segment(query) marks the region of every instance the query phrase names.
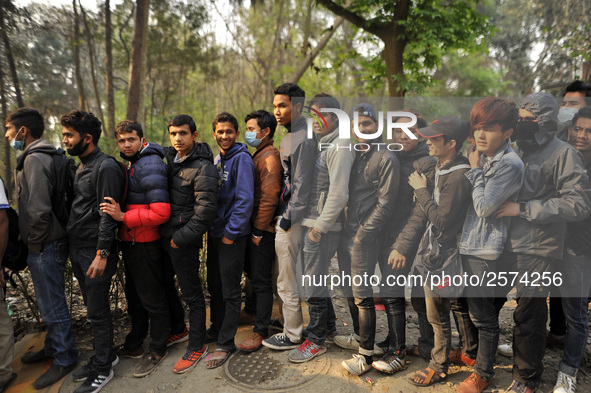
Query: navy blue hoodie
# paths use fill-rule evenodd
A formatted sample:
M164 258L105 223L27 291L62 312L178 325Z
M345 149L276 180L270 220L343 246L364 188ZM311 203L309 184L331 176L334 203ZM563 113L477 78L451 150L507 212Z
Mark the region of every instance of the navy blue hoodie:
M214 163L217 167L221 180L221 184L218 193L217 218L209 234L214 238L220 238L224 236L233 241L239 236L251 234L250 218L252 214L254 197L254 189L255 167L251 156L245 144L237 142L225 155L217 154Z

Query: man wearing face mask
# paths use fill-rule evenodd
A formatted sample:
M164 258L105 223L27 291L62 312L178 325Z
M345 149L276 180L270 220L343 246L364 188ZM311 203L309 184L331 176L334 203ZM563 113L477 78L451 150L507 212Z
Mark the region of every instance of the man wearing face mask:
M65 223L56 215L52 200L56 168L53 162L53 156L65 153L42 139L44 128L43 118L37 110L30 108L20 108L6 117L6 138L14 149L23 153L17 160L17 172L19 219L19 228L23 240L28 246L29 252L27 261L32 278L41 315L48 329L44 347L41 351L27 353L20 359L24 363L43 362L50 358L54 359L51 367L32 384L35 388L40 389L50 386L72 371L76 365L77 353L71 319L64 293L64 269L68 253L68 237Z
M517 287L517 306L514 312L514 341L513 346L515 361L513 368L513 382L506 392L533 393L541 381L546 335L547 307L546 300L551 283L539 281L537 287L532 281L538 276L552 276L553 271L561 266L567 222L579 221L587 217L591 209L589 195L590 185L581 155L570 145L554 137L557 127L558 106L554 97L548 93L538 92L528 96L520 103L517 127L514 134L519 150L519 155L525 165L524 180L517 202L506 202L494 213L495 218L512 217L504 252L499 259L499 272L519 272L513 284ZM504 296L510 288L506 287L499 295Z
M573 137L572 133L567 132L572 125L572 119L579 109L589 105L591 96L591 84L578 80L576 80L566 86L558 116L559 124L564 125L557 135L558 138L569 143L574 146L575 144L576 135Z
M118 363L118 358L113 349L113 327L109 299L111 279L117 268L118 255L115 234L119 224L114 218L100 210L100 203L111 197L115 203L120 203L124 192L125 182L124 172L114 158L102 152L98 145L101 133L101 123L93 114L79 110L75 110L61 117L63 143L67 149L68 154L81 157L74 180L74 198L67 227L70 243L70 257L72 268L81 288L87 310L87 317L93 328L95 354L88 363L73 373L73 378L75 382L85 381L75 392L80 393L97 392L113 378L114 373L111 367Z
M272 312L273 300L272 277L273 263L275 259L275 219L283 175L279 150L273 146L273 138L277 125L275 117L270 113L262 109L248 114L245 119L246 126L245 139L248 144L257 149L253 154L253 160L255 167L255 180L253 212L251 218L251 235L246 247L245 270L251 281L256 301L256 312L253 331L252 335L237 346L244 352L252 352L258 350L262 345L263 339L267 338L268 328Z

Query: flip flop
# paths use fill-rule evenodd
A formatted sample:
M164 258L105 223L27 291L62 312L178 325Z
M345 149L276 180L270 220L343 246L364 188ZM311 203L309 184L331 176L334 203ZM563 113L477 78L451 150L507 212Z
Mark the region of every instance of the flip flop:
M413 377L409 379L409 382L414 385L420 387L425 387L430 386L436 383L444 382L447 378L447 373L443 377L438 373L428 367L416 373ZM417 376L421 377L424 380L421 382L413 381L415 380L411 379Z
M234 348L230 350L220 349L216 349L206 360L206 368L209 369L214 369L219 367L223 365L236 350L236 348ZM217 358L218 362L215 366L210 366L208 363L215 352L227 352L226 355L222 358L218 359Z

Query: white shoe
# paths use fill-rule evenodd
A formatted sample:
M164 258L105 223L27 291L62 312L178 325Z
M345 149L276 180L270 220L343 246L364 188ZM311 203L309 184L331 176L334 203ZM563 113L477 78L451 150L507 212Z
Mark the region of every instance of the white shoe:
M570 376L558 370L558 375L556 384L553 390L553 393L575 393L576 389L576 376Z
M508 357L513 357L513 345L511 341L510 343L498 345L498 353L503 356Z
M341 348L349 350L353 350L357 351L359 348L359 344L358 340L355 336L354 334L351 334L347 336L343 335L339 335L335 336L333 340L335 344Z
M351 374L355 375L359 375L363 374L371 369L371 365L367 364L363 355L357 354L353 354L353 357L350 359L342 361L341 365Z

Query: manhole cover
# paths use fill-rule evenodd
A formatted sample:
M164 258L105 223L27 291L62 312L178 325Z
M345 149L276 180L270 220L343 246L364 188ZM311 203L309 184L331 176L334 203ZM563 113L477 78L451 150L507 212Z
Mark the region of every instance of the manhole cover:
M324 356L305 363L297 364L290 362L287 358L288 351L277 352L262 348L256 352L250 354L239 351L231 357L225 365L224 370L227 377L230 382L242 388L249 388L255 390L272 390L291 389L306 383L321 374L327 371L331 361Z

